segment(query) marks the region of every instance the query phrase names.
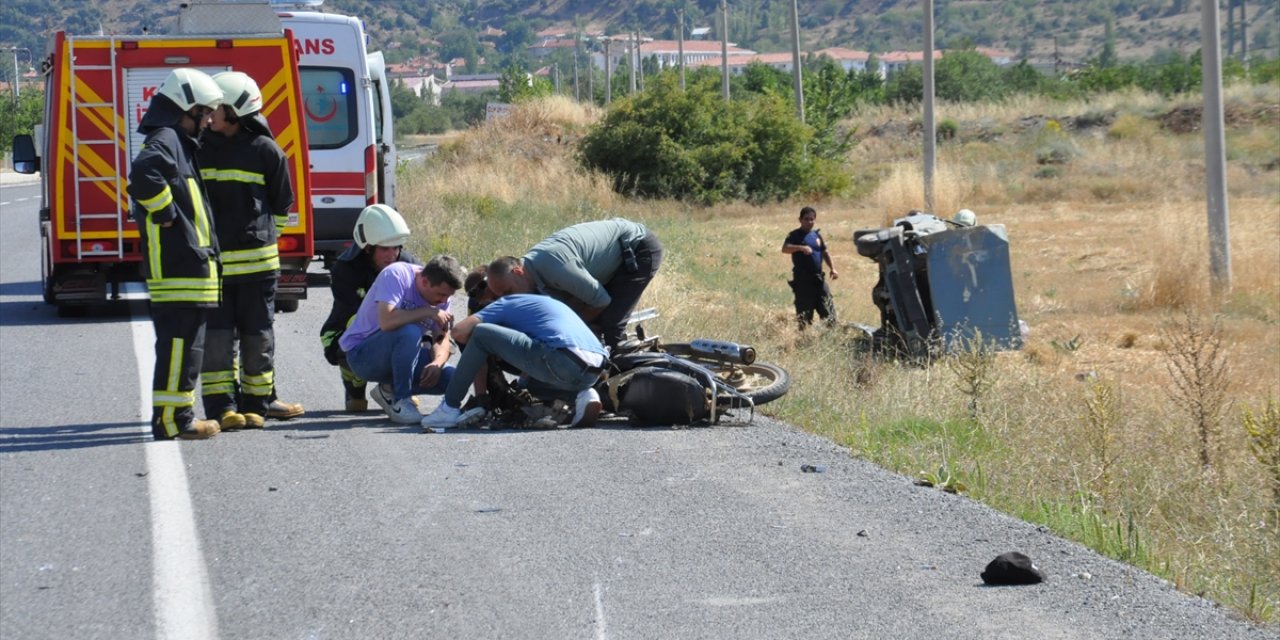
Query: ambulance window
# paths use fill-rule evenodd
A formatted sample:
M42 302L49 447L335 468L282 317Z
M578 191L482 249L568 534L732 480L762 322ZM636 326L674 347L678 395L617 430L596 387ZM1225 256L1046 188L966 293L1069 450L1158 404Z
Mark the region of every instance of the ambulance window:
M352 70L344 68L300 67L299 71L309 146L312 149L330 149L339 148L354 140L358 132L357 121L357 93Z

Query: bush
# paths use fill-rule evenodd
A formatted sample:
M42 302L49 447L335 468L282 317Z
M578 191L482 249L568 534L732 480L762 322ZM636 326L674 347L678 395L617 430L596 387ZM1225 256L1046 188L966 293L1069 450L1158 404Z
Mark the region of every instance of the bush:
M756 202L784 199L798 193L812 193L841 184L832 178L831 160L816 159L805 152L813 136L813 129L795 119L791 105L780 96L753 94L727 103L721 98L719 83L714 77L699 76L681 92L675 74L662 74L650 80L645 92L615 102L607 114L587 134L579 144L580 160L586 167L610 175L615 191L642 197L673 198L709 204L738 198Z

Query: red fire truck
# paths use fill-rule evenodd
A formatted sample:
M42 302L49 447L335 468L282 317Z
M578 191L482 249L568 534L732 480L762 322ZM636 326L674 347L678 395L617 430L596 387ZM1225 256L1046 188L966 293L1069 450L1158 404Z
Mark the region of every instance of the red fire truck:
M314 253L308 145L293 38L267 4L224 3L214 11L182 13L177 34L124 36L55 34L41 64L47 86L44 123L36 128L35 139L19 135L14 142L15 170L40 173L42 178L41 235L44 243L42 266L44 298L64 315L122 295L122 283L142 281L139 230L131 218L126 184L131 162L144 140L136 130L153 94L174 67L191 67L212 74L228 70L243 71L255 79L264 95L263 112L288 160L296 200L279 242L281 265L277 305L281 310L292 311L306 295L306 271Z

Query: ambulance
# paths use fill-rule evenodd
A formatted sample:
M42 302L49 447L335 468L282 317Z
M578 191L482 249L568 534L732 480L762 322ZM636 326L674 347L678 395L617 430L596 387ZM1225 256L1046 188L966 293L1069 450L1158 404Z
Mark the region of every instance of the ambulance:
M312 181L311 207L315 214L315 249L327 267L351 242L355 219L366 206L379 203L395 206L395 173L397 162L389 87L382 52L368 52L368 36L359 17L318 12L323 0L271 0L284 27L293 31L303 97L303 110L309 143Z
M43 298L63 315L72 315L108 300L145 296L145 287L127 285L142 282L139 230L132 218L126 186L131 163L144 142L136 130L153 96L173 68L190 67L212 74L229 70L243 71L255 79L264 96L263 112L287 158L295 200L278 243L281 262L277 307L292 311L306 295L306 270L315 254L308 143L295 42L267 4L227 3L185 5L174 35L78 35L57 31L41 64L46 87L44 120L33 136L17 136L14 142L15 170L42 175L41 217Z

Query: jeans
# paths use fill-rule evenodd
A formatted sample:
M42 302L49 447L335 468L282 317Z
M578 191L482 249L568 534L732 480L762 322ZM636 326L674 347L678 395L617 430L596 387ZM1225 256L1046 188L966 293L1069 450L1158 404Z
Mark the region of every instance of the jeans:
M579 392L592 386L599 378L598 373L590 373L563 349L549 347L525 334L499 325L482 323L475 326L444 396L444 403L456 409L460 406L477 374L491 356L496 356L520 371L533 381L552 389L573 392Z
M380 383L390 383L393 387L395 401L422 394L439 395L445 392L455 372L454 368L449 366L442 367L440 378L432 388L419 388L418 383L422 368L433 359L433 351L430 346L423 346L421 342L422 334L421 328L415 324L408 324L391 331L379 331L345 353L350 370L365 380Z

